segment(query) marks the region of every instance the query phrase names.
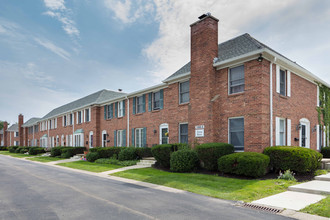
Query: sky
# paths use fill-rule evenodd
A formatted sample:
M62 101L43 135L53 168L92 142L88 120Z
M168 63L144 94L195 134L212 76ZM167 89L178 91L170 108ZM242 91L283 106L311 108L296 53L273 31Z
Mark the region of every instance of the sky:
M55 108L100 90L105 89L116 91L120 89L128 93L158 84L188 62L190 58L190 25L196 21L200 15L209 12L219 20L219 43L243 34L247 33L302 66L330 84L330 73L329 69L330 53L330 1L326 0L263 0L105 0L0 0L0 120L13 124L17 121L18 114L22 113L26 121L32 117L42 117Z

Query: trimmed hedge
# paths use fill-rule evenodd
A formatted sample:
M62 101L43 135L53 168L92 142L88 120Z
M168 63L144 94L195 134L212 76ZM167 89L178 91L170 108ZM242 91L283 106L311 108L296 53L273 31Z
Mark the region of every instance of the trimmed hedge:
M7 151L8 149L8 147L2 146L0 146L0 151Z
M309 149L300 147L284 146L275 146L273 147L268 147L264 149L264 153L270 157L270 167L274 169L276 173L280 170L284 171L289 170L299 173L303 173L312 172L319 168L321 164L322 154L316 151Z
M120 151L118 155L118 159L119 161L134 160L138 159L138 155L136 153L136 149L138 148L132 147L128 147Z
M8 147L9 152L11 153L15 153L15 152L18 147L19 146L12 146Z
M220 172L247 176L254 177L260 177L266 174L267 170L270 160L269 156L265 155L261 153L251 152L239 152L241 153L237 153L226 155L218 159L218 168Z
M69 158L77 154L83 154L86 149L85 147L54 147L52 148L51 149L51 157L56 157L60 156L64 158Z
M226 155L234 153L234 146L230 144L226 143L206 143L197 146L196 149L197 154L199 159L202 163L205 169L213 171L218 169L218 159L223 156Z
M189 149L189 145L185 144L177 143L175 144L166 144L153 146L151 149L151 152L152 154L160 165L160 166L168 168L170 167L170 157L171 153L176 151L185 149Z
M101 158L96 160L95 159L95 163L104 164L111 164L123 166L132 166L137 164L138 160L132 160L120 161L116 159L106 158Z
M180 150L173 152L170 156L170 169L175 172L191 172L195 169L197 168L199 160L197 154L194 150L186 149L182 149L184 150Z
M98 152L90 152L86 154L86 157L87 161L92 162L93 162L98 159L99 159L99 155Z
M45 153L45 149L41 147L31 147L29 150L29 155L36 155L41 153Z
M138 157L142 159L142 158L147 157L152 157L151 148L147 147L142 147L140 148L136 148L136 153L138 156Z
M127 148L125 147L95 147L97 148L92 148L88 151L93 152L97 152L99 154L99 158L110 158L114 156L114 155L118 155L122 149Z
M321 149L321 153L323 156L323 158L330 158L330 147L324 147L322 148Z

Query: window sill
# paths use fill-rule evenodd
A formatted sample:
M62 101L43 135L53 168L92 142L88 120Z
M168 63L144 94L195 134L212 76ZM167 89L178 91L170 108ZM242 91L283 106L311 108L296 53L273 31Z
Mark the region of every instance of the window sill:
M185 103L179 103L179 106L183 106L191 104L189 103L191 102L187 102Z
M138 116L144 114L142 113L137 113L134 115Z
M290 97L279 94L279 97L284 99L288 99Z
M236 93L230 94L228 94L228 97L233 97L241 95L245 93L245 91Z
M123 119L125 117L123 116L118 116L117 119Z
M158 110L152 110L151 113L155 113L160 112L161 109L156 109Z

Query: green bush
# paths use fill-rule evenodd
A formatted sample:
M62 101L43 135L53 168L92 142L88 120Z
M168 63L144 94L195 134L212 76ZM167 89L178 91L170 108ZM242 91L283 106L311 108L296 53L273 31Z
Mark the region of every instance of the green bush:
M152 154L158 163L163 167L165 167L169 168L170 166L170 156L173 151L172 150L172 145L170 144L165 144L161 145L157 145L153 147L152 148L151 150Z
M116 159L110 158L109 159L105 158L101 158L96 160L95 159L95 163L106 164L111 164L123 166L132 166L137 164L138 160L132 160L120 161Z
M230 144L226 143L206 143L200 145L196 147L197 154L199 159L202 163L202 167L203 167L208 170L217 170L218 168L218 159L223 156L226 155L234 153L234 146Z
M59 146L61 147L55 147L51 148L51 157L56 157L60 156L64 158L69 158L77 154L83 154L86 149L85 147L63 147Z
M61 149L65 147L54 147L52 148L51 149L51 157L61 156Z
M170 169L175 172L191 172L198 167L198 158L197 154L194 150L186 149L182 149L184 150L179 150L175 152L172 153L170 157Z
M8 149L8 147L2 146L0 146L0 151L7 151Z
M322 158L322 154L316 151L309 149L300 147L284 146L276 146L270 147L265 148L264 153L270 157L270 167L277 172L280 170L284 171L289 170L299 173L303 173L312 172L320 167Z
M95 147L97 148L92 148L91 147L90 152L97 152L99 154L100 158L109 158L113 157L114 154L118 155L121 150L127 147Z
M266 174L270 159L268 156L260 153L252 152L239 152L241 153L236 153L223 156L223 157L219 158L218 163L218 168L220 172L247 176L254 177L260 177Z
M36 155L41 153L45 153L45 149L41 147L31 147L29 150L29 155Z
M142 147L140 148L136 148L136 153L140 159L144 158L145 157L152 157L151 148L146 147Z
M314 176L324 175L328 173L328 171L324 169L319 169L314 172Z
M139 157L138 156L136 153L136 149L138 148L132 147L128 147L124 149L119 152L118 156L118 160L121 161L131 160L135 160Z
M323 158L330 158L330 147L324 147L322 148L321 149L321 153L323 156Z
M289 170L286 170L283 174L280 170L279 174L278 179L290 180L291 181L296 181L295 176L294 178L294 173Z
M19 147L17 146L12 146L8 147L8 149L10 153L15 153L17 148Z
M92 162L93 162L98 159L100 158L98 152L90 152L86 154L86 157L87 161Z

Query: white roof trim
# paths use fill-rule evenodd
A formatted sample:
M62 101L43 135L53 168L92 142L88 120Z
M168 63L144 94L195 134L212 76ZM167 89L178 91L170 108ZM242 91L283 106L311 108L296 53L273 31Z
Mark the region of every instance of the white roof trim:
M170 84L181 80L182 80L182 79L190 77L191 72L189 70L189 72L182 74L179 75L163 81L161 82L166 83Z

